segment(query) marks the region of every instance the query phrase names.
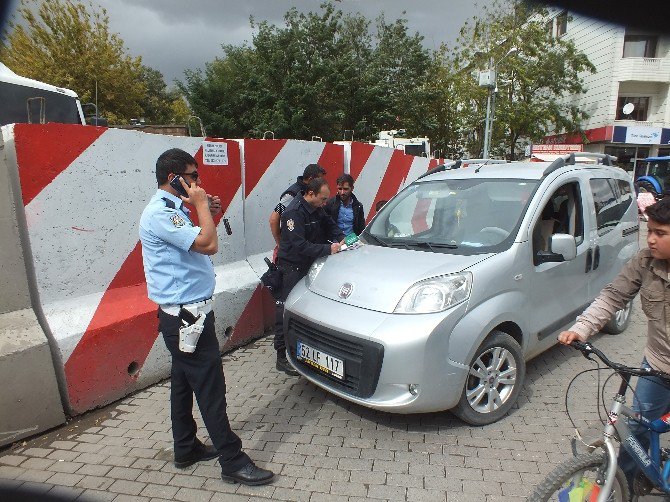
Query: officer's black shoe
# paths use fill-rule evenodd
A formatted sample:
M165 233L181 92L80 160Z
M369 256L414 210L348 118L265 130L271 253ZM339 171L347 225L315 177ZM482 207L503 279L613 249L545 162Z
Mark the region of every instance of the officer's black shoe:
M227 474L222 474L222 480L229 483L239 483L252 486L262 485L270 483L274 479L274 474L272 471L260 468L251 461L249 463L237 471Z
M291 365L288 361L284 352L278 351L277 353L276 370L281 371L290 376L298 376L300 375Z
M205 445L198 440L196 440L196 445L194 449L186 455L178 457L175 456L174 464L176 468L184 469L200 461L210 460L218 457L219 453L214 446L209 446Z

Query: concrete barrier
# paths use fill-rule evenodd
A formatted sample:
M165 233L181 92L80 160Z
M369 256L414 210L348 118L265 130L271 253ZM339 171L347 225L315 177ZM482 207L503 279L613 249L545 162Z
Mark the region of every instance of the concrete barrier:
M11 152L5 147L3 137L11 133L11 126L5 126L0 133L0 233L3 237L0 249L0 380L4 386L0 396L0 446L5 445L56 426L65 421L50 345L33 309L29 283L30 274L27 268L32 265L29 247L22 241L20 227L26 227L22 211L17 211L22 205L18 177Z
M351 145L349 171L355 181L355 194L364 207L367 223L376 213L376 204L381 201L387 201L406 185L428 170L430 162L428 158L406 155L403 151L375 145L353 142Z
M217 322L220 336L237 328L233 344L261 334L263 324L245 312L248 304L261 306L258 278L245 260L241 160L238 142L211 140L226 145L228 158L225 164L208 163L203 156L203 139L155 135L132 131L53 124L43 125L16 125L9 145L15 148L21 188L25 194L24 205L38 294L46 322L54 336L65 375L68 412L76 414L107 403L169 375L169 358L162 341L157 339L156 305L147 300L137 228L138 216L155 190L155 160L166 148L179 147L193 154L199 162L204 185L209 192L220 196L224 210L233 230L233 239L220 232L221 250L213 261L217 271Z
M273 301L258 279L266 267L263 258L271 255L274 244L267 223L282 191L300 175L307 164L318 163L327 169L327 178L334 190L336 177L348 171L356 178L355 190L370 219L376 201L391 198L399 189L430 167L429 159L407 156L401 151L359 143L341 144L286 140L233 140L163 136L134 131L59 124L19 125L2 128L5 140L3 176L15 173L14 187L18 193L17 206L4 208L17 218L0 222L17 237L1 250L8 255L1 279L3 285L19 283L26 287L4 297L0 307L10 314L6 325L16 324L17 333L31 332L42 367L53 371L39 376L58 413L42 420L46 424L64 420L56 388L60 388L63 406L69 414L77 414L105 404L169 376L169 354L157 336L156 306L147 299L137 227L140 213L155 190L155 160L167 148L179 147L195 155L206 191L219 196L233 232L232 237L219 230L220 250L213 258L217 276L215 308L220 345L231 334L227 348L242 344L261 334L274 323ZM9 348L8 355L30 368ZM0 424L8 429L21 430L21 426ZM32 304L36 313L24 312Z

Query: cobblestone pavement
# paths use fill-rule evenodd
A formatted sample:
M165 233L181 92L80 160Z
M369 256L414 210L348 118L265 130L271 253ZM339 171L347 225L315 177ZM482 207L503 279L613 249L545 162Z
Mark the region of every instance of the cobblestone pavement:
M394 415L373 411L336 398L300 378L288 377L274 370L274 353L269 336L223 357L223 364L228 385L229 413L232 425L242 438L246 450L257 463L278 473L273 485L249 487L221 482L217 461L203 462L183 471L172 467L168 380L104 408L75 419L60 428L0 451L0 478L5 484L22 485L80 500L149 501L159 500L200 501L358 501L369 500L412 501L522 501L536 483L571 453L572 427L564 411L564 394L569 381L579 371L594 366L574 350L559 346L528 362L526 382L516 408L500 422L484 427L470 427L448 413ZM639 364L645 337L645 321L637 298L630 328L619 336L599 335L593 341L616 361ZM571 395L569 405L573 419L588 438L599 434L595 376L590 372ZM198 417L200 438L207 438L202 420ZM661 501L659 497L646 497L647 501Z

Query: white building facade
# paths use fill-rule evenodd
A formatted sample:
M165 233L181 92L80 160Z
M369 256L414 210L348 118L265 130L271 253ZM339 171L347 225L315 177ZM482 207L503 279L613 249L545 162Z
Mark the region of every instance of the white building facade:
M634 169L638 160L651 156L670 155L670 36L615 25L569 12L554 9L547 23L547 29L552 31L553 36L564 37L573 41L578 49L585 54L596 68L596 73L584 75L586 94L570 97L569 101L590 115L583 125L586 141L579 135L559 134L545 138L548 144L583 144L584 151L612 154L618 157L620 166L630 170Z

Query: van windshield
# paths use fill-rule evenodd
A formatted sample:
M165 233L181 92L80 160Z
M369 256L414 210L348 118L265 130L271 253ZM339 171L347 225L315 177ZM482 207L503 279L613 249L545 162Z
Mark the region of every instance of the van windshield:
M456 179L413 183L383 207L363 234L364 240L370 244L440 252L464 254L497 252L510 245L515 236L528 203L538 184L537 180L501 179Z

